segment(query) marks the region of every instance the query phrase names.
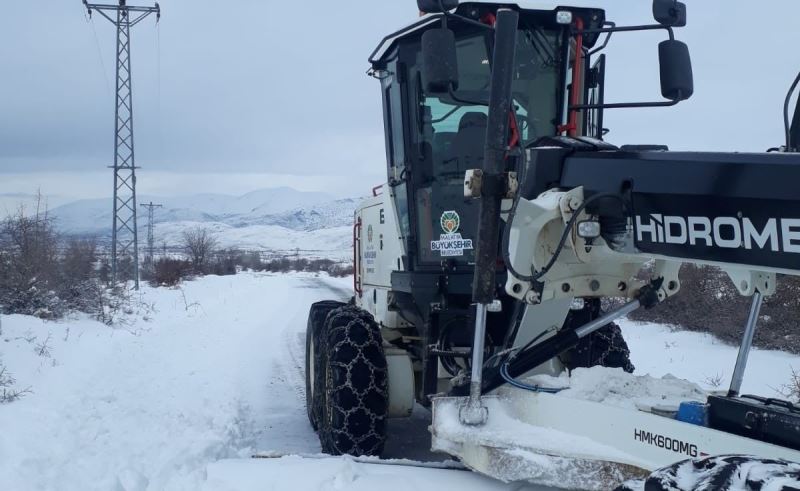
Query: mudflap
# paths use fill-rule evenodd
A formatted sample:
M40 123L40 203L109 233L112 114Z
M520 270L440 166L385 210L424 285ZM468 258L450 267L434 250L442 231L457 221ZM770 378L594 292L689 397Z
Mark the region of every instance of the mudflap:
M459 420L459 408L466 402L466 398L441 397L433 400L432 449L458 457L462 463L474 471L504 482L525 482L562 489L597 491L613 489L625 480L646 478L650 471L624 462L631 460L616 449L603 445L584 437L549 428L533 426L513 417L513 401L501 396L486 396L483 400L489 411L489 419L486 425L478 427L462 425Z

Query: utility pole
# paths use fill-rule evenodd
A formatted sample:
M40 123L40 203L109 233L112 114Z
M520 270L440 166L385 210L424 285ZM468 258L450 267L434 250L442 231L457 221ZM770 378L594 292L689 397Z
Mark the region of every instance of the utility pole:
M118 5L92 4L82 0L90 17L95 10L117 27L116 56L116 85L114 163L111 167L114 171L112 247L112 281L115 283L122 279L126 280L130 278L134 279L135 289L139 290L139 263L136 188L136 172L134 146L132 84L131 69L130 29L154 12L159 22L161 14L159 3L152 7L128 6L126 0L119 0Z
M151 201L150 203L141 205L142 207L147 209L148 214L147 235L147 246L148 244L147 255L145 261L146 265L152 266L154 263L154 253L155 249L154 238L154 215L155 209L164 207L160 204L155 204Z

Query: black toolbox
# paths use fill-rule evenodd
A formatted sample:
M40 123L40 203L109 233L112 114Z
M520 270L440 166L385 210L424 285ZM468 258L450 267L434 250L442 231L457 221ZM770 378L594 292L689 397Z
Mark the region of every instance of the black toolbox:
M730 397L710 396L708 400L709 406L708 410L709 424L711 428L790 448L800 451L800 407L783 400L763 398L755 396L745 395L737 397Z

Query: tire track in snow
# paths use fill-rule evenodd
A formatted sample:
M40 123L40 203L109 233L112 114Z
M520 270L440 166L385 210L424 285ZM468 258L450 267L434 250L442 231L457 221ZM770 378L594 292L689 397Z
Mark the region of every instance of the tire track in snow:
M308 310L311 304L320 300L342 298L345 294L341 286L327 279L304 276L284 276L286 283L280 287L287 295L286 299L277 301L280 307L272 311L261 329L264 335L262 342L270 344L269 357L262 357L269 366L256 370L267 374L267 382L262 386L257 398L253 398L253 403L261 411L254 415L257 433L254 447L256 451L277 452L284 454L320 452L318 440L307 419L305 403L305 336Z
M290 382L299 401L305 404L305 338L307 322L307 309L295 312L282 333L282 341L287 350L286 362L282 367L286 379ZM308 306L317 301L335 299L346 301L347 297L351 292L320 277L321 278L298 278L299 289L314 292L309 297Z
M305 357L304 334L291 329L288 329L283 332L283 343L287 348L287 363L282 364L282 370L287 380L291 385L293 390L299 401L305 402Z

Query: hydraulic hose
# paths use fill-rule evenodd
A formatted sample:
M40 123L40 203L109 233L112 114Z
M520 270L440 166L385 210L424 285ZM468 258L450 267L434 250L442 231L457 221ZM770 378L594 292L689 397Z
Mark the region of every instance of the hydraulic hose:
M626 203L623 197L617 194L611 193L598 193L585 200L573 213L564 230L554 253L544 267L538 271L532 271L532 275L524 275L515 270L511 262L509 248L510 236L510 232L516 212L519 196L515 201L510 212L503 239L503 258L509 271L514 276L521 281L532 282L541 280L553 267L562 253L568 239L581 214L588 206L597 201L604 198L612 198L620 201L624 207Z
M798 74L793 83L786 97L784 105L784 121L786 145L786 151L791 152L796 150L792 148L791 135L791 124L789 118L789 108L791 99L797 87L800 82L800 74Z

